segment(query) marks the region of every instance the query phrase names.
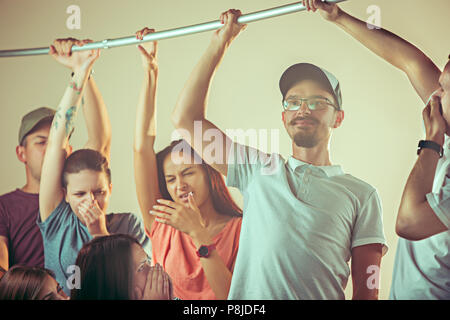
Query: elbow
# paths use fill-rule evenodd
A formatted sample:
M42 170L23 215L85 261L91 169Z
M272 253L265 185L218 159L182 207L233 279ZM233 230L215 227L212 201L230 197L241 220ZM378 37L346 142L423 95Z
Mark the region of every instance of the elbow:
M177 111L178 108L175 108L171 115L171 121L175 128L179 129L180 128L185 128L189 125L188 124L193 122L194 121L193 117L186 113L187 112Z
M183 119L187 118L186 112L184 111L185 109L181 104L179 100L178 100L176 104L174 109L173 109L171 114L170 119L175 128L177 128L177 129L181 127L183 123Z
M421 227L417 223L414 218L414 213L413 215L410 208L407 212L404 208L400 208L397 218L395 229L397 235L402 238L413 241L422 240L424 237L419 236L417 231L415 231Z
M396 222L395 231L396 233L399 237L408 239L408 224L404 219L400 219L398 218Z
M174 127L178 129L187 128L191 126L192 126L195 121L201 121L205 120L205 117L204 112L201 111L191 110L185 107L179 106L177 105L173 111L170 118L172 123Z
M109 152L111 145L111 136L106 136L105 138L99 139L95 141L92 139L88 139L87 144L86 142L85 148L92 149L101 153L104 155Z

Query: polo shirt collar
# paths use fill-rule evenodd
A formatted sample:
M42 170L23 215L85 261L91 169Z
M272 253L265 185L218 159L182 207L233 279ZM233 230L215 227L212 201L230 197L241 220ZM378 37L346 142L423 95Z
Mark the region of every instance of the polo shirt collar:
M326 174L329 177L341 175L345 174L344 173L340 165L322 166L315 166L297 159L292 156L290 156L287 162L289 167L294 171L299 167L308 167L314 170L314 169L319 170Z

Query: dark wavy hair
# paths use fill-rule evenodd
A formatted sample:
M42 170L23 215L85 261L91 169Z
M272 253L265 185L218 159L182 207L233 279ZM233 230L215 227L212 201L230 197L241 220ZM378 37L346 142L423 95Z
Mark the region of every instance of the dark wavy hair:
M113 235L98 237L85 244L79 252L76 260L76 264L80 269L80 289L71 289L71 300L129 300L133 299L133 277L134 273L132 265L133 258L132 253L132 248L134 244L141 246L139 242L134 237L123 234L115 234Z
M49 276L56 278L53 272L45 268L16 265L9 269L0 279L0 300L39 300L39 296L45 284L45 279Z
M156 154L157 167L159 188L162 196L165 199L173 201L173 200L168 191L165 178L163 163L167 156L170 155L175 147L179 148L184 151L189 151L195 160L195 163L200 163L207 177L210 194L214 208L218 213L235 217L242 217L242 211L232 198L221 174L201 159L201 157L191 147L185 140L181 139L170 142L171 144Z

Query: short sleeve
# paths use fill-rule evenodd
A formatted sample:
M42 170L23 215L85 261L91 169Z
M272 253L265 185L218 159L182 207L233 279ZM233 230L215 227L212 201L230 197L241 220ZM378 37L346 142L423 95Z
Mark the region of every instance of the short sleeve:
M151 242L147 236L142 222L136 215L132 214L130 214L129 234L136 238L143 248L148 255L151 256L152 251Z
M383 228L382 213L382 209L380 200L376 190L373 190L364 203L363 202L361 208L358 213L357 211L355 224L353 228L352 239L352 248L369 244L383 244L383 255L387 252L388 248L387 246Z
M236 187L242 192L245 190L255 175L266 175L273 174L279 167L280 159L279 155L273 154L268 154L251 147L239 144L240 143L233 143L230 149L228 157L228 162L226 182L227 186Z
M37 217L37 224L41 231L42 235L44 239L50 239L60 231L62 226L63 222L66 221L71 213L71 208L69 204L63 199L57 207L53 211L47 219L43 223L41 220L40 211Z
M443 186L438 193L430 193L426 195L427 200L430 206L436 215L443 224L450 230L450 179L445 177L445 181Z
M10 237L9 232L9 220L6 209L5 208L2 202L0 200L0 236L5 236L3 237L9 238Z

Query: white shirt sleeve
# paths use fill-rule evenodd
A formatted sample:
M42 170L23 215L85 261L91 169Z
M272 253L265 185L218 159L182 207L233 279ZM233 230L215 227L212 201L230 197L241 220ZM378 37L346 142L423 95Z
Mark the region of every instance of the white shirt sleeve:
M273 174L279 167L280 157L275 156L278 154L268 154L251 147L236 143L232 143L228 157L228 162L226 182L227 186L236 187L242 192L245 190L255 175Z
M446 177L443 185L439 192L440 193L430 193L426 195L427 200L430 206L436 215L443 224L450 230L450 178Z
M361 209L357 213L355 224L353 228L352 239L352 248L364 245L377 243L383 245L383 255L387 252L388 248L387 246L383 228L382 213L382 209L380 199L375 189L373 191L362 205Z

